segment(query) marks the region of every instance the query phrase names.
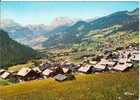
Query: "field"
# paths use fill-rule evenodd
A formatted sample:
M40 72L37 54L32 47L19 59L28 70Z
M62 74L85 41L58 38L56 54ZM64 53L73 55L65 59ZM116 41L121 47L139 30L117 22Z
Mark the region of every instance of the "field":
M34 60L30 60L24 64L18 64L13 66L9 66L8 70L14 71L18 71L23 68L28 67L29 67L33 66L35 61L40 61L38 60L32 59Z
M132 70L132 71L121 73L112 73L114 74L107 72L108 73L98 74L80 75L76 75L76 80L71 81L59 82L55 81L52 79L50 79L35 81L28 82L17 84L5 86L1 86L0 89L0 100L138 100L138 70Z
M0 80L0 86L8 85L11 84L8 80Z

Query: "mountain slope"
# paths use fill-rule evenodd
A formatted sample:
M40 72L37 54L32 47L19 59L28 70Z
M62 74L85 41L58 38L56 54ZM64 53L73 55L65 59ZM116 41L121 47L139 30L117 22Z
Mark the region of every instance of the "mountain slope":
M105 29L110 28L116 25L121 26L117 28L117 30L114 28L112 28L108 34L110 34L125 31L127 35L127 33L128 31L135 32L137 31L138 33L138 27L139 19L138 21L139 12L138 14L139 9L135 9L135 10L131 12L125 11L117 12L104 17L99 18L95 20L89 22L81 21L78 22L73 25L65 30L62 31L58 34L52 37L43 43L45 48L63 48L70 47L76 44L78 45L83 44L85 43L83 42L88 42L89 40L91 32L93 33L91 34L97 35L96 31L101 30L102 30L102 33L100 35L105 33L104 30L107 30ZM92 43L94 43L94 38L92 38ZM108 36L110 36L106 34L106 38ZM100 37L103 38L105 37ZM88 35L89 37L87 37ZM98 39L100 39L99 37Z
M9 37L13 39L14 40L18 41L20 43L31 46L34 44L32 43L34 42L30 41L37 38L44 33L46 33L45 27L44 25L30 26L32 25L27 26L23 26L19 24L14 22L15 21L3 20L1 23L2 27L1 25L1 29L6 30L4 31L8 32Z
M117 25L115 24L120 25L128 24L136 20L138 20L138 13L139 15L138 10L140 9L135 9L134 11L130 12L126 11L122 11L118 12L112 14L98 19L94 21L91 21L90 24L94 27L91 29L100 29L109 27L113 25Z
M7 66L16 64L21 63L23 63L30 59L35 57L37 54L37 52L30 48L26 46L20 44L10 38L9 37L7 33L2 30L0 30L0 68L6 67Z
M60 31L64 30L72 24L76 22L79 19L70 19L66 17L56 17L58 18L54 19L50 25L38 24L40 25L29 25L31 24L24 26L23 26L10 19L5 19L0 22L1 26L0 28L8 32L8 35L13 39L19 42L20 43L33 47L36 46L41 45L42 41L40 42L41 41L36 41L36 43L33 41L39 39L43 37L47 40L47 38L56 34Z

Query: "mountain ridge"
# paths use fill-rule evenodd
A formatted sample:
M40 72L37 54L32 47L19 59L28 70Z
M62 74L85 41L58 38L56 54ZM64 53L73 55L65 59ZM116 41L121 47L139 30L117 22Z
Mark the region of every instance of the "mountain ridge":
M56 17L58 18L54 19L50 25L41 24L37 25L31 25L31 24L23 26L15 22L14 20L10 19L5 19L0 22L1 26L0 28L8 32L9 36L13 39L23 44L27 45L31 47L35 46L39 44L40 46L40 42L37 43L31 42L43 36L47 38L46 39L51 36L58 33L56 31L64 30L72 24L76 22L79 19L72 19L65 17ZM64 22L61 22L62 21Z
M79 44L83 42L82 39L83 41L84 36L90 33L90 31L99 30L105 29L106 28L111 27L115 25L119 25L123 27L126 25L127 28L128 24L130 28L130 26L131 26L130 30L132 27L132 25L130 25L129 24L134 24L134 21L136 25L137 24L139 23L138 18L139 14L135 12L138 12L139 9L136 9L130 12L126 11L117 12L109 15L107 16L102 17L92 21L91 22L79 21L67 29L63 31L62 30L60 34L53 37L47 40L43 43L45 48L46 47L49 48L49 47L56 48L54 47L59 48L57 47L63 48L68 47L70 45L72 46L74 44ZM127 31L126 29L122 31ZM137 28L136 30L138 30ZM88 38L90 38L89 36ZM130 14L131 13L131 16Z

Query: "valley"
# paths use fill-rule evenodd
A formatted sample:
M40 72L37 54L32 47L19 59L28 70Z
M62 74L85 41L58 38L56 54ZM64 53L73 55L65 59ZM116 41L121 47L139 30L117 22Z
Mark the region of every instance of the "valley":
M139 61L139 8L137 8L132 11L120 11L101 17L94 18L85 20L63 17L58 17L52 21L50 25L41 24L35 25L30 24L25 26L20 24L13 20L8 19L1 21L0 34L0 100L21 100L94 100L137 100L139 93L138 87Z

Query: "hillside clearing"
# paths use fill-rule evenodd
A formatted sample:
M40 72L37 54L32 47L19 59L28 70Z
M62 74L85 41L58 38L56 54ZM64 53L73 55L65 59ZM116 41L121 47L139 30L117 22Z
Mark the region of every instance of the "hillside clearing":
M31 62L29 62L25 64L20 64L9 67L8 70L17 71L18 71L23 68L28 67L34 66L33 65L33 63Z
M112 73L95 74L85 75L78 75L76 76L76 80L63 82L57 82L51 79L42 80L36 81L27 82L18 84L0 87L0 99L3 100L13 100L138 100L138 71L136 70L133 71L121 73ZM131 93L133 95L128 95Z

